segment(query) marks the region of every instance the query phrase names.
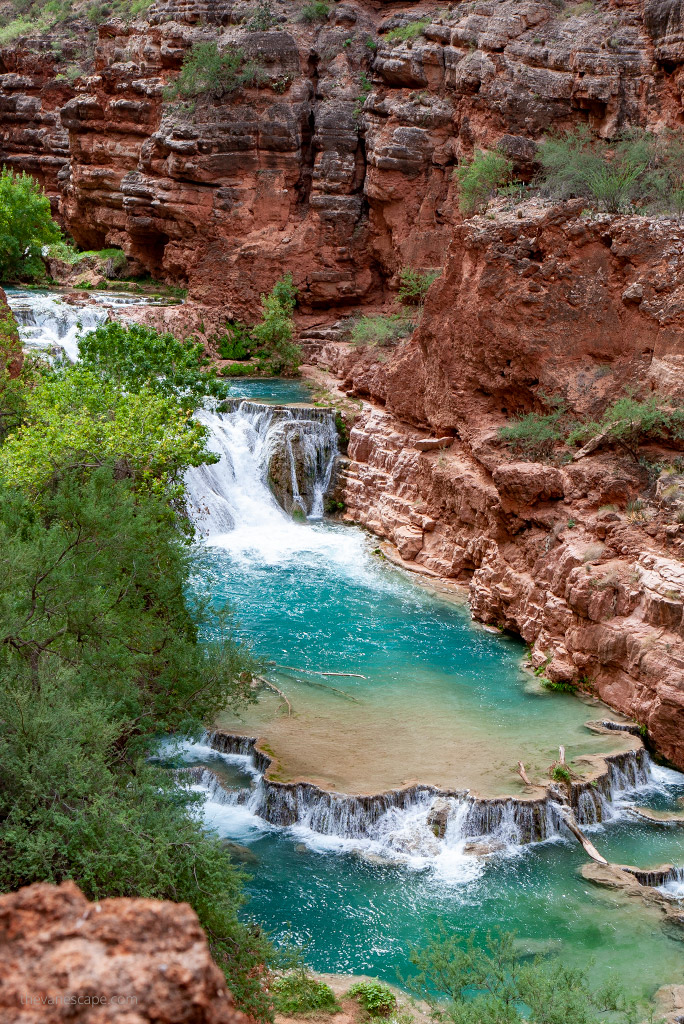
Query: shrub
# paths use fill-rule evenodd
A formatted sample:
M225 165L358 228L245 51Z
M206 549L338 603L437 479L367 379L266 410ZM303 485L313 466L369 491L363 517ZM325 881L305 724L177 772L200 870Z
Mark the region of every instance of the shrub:
M258 0L256 6L252 9L251 16L247 22L246 27L248 31L266 31L278 23L278 19L274 13L270 0Z
M190 98L205 95L217 98L235 91L242 86L260 84L269 80L265 71L256 61L246 60L243 48L233 48L221 53L216 42L193 43L189 52L185 55L178 78L165 92L165 99Z
M237 360L248 360L251 356L251 339L249 331L245 325L235 322L226 324L226 332L217 341L217 346L220 357L224 359Z
M499 428L499 438L513 450L522 454L526 457L537 460L549 457L555 446L563 437L560 425L561 411L557 409L550 413L540 414L532 412L521 416L514 420L507 426Z
M558 764L553 767L551 774L552 779L557 782L568 784L570 784L572 780L572 776L569 770L566 766Z
M431 285L441 275L441 270L437 269L421 271L408 267L401 270L400 277L399 299L403 303L409 305L422 305Z
M347 994L348 998L357 998L364 1009L371 1016L388 1016L396 1007L396 997L387 985L378 981L356 983L350 988Z
M23 278L33 279L44 277L44 267L41 255L43 247L59 241L60 231L51 216L49 200L33 177L24 173L18 174L4 167L0 176L0 280Z
M221 372L222 376L227 377L246 377L255 374L255 367L250 363L233 363L223 368Z
M631 129L622 133L613 141L596 138L584 124L569 132L546 139L539 148L539 159L542 169L539 181L542 193L557 199L581 197L592 201L598 209L611 213L627 212L635 207L668 210L680 214L684 209L684 144L677 133L663 132L658 135L638 129Z
M414 326L413 322L407 318L405 314L393 314L385 316L380 315L360 317L354 324L351 331L351 342L357 346L376 346L383 347L391 345L400 339L410 335Z
M333 992L328 985L318 981L309 975L303 970L299 970L274 980L270 986L273 999L274 1008L277 1013L289 1015L307 1014L318 1012L336 1013L341 1009Z
M293 341L295 326L292 314L296 305L297 291L293 283L292 275L288 273L275 284L270 294L261 296L262 308L262 320L253 327L252 334L262 368L273 374L291 375L297 373L301 356L301 349Z
M678 439L684 438L684 407L674 404L670 399L654 394L642 401L630 393L609 405L600 421L583 423L569 433L568 444L583 444L595 437L600 437L603 441L614 444L629 454L635 462L639 461L638 448L645 439L672 437Z
M324 0L314 0L304 5L301 11L300 17L302 21L310 23L327 20L330 12L330 5Z
M360 75L360 92L357 98L353 113L355 118L358 119L362 112L366 100L372 89L372 82L366 72L362 71Z
M389 43L402 42L409 41L415 39L422 34L424 29L430 24L430 18L423 18L391 30L384 36L384 40Z
M513 168L512 161L497 151L484 152L476 150L472 160L461 165L456 172L460 190L459 207L463 213L470 214L483 208L494 194L510 180Z

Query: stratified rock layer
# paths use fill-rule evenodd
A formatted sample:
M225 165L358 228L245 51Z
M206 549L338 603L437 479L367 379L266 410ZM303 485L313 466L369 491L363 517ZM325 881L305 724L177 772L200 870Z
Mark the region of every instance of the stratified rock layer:
M0 1021L10 1024L33 1024L66 1020L131 1024L247 1024L247 1017L236 1011L223 976L211 959L206 937L193 910L187 905L149 899L115 898L91 904L73 882L59 885L37 884L0 897Z

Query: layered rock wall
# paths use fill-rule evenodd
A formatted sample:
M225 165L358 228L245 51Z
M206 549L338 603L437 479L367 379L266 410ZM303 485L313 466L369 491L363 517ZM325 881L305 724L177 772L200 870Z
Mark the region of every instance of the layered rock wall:
M0 51L0 148L3 161L36 174L47 187L66 227L83 246L121 245L154 275L189 284L193 298L243 313L256 311L259 296L283 271L292 270L305 309L383 301L403 265L441 267L459 217L453 170L474 148L500 145L527 178L533 171L536 141L547 131L586 121L605 137L632 123L659 128L681 124L682 50L679 5L667 2L557 6L550 2L500 0L445 6L430 2L400 6L348 0L333 5L327 21L304 23L299 2L273 0L273 27L250 32L251 8L240 0L159 0L141 21L102 24L92 69L70 84L49 47L25 41ZM259 70L252 84L183 104L169 99L164 90L174 80L192 43L215 40L224 51L238 48ZM390 35L417 20L424 31L402 42Z

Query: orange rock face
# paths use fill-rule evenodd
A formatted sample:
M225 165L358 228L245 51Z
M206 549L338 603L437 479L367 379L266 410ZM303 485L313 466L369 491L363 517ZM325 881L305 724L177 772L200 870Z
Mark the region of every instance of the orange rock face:
M194 912L188 905L148 899L116 898L90 904L74 883L66 882L58 886L40 883L0 897L0 960L3 969L0 984L0 1021L10 1024L36 1024L50 1021L87 1020L93 1024L115 1021L125 1024L187 1024L248 1024L248 1019L235 1010L223 976L211 959L207 941Z

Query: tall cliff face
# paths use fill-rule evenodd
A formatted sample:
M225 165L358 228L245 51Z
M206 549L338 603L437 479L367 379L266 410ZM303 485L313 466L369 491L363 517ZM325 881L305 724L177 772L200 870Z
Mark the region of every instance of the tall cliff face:
M305 307L326 308L382 300L401 266L441 266L459 219L452 170L476 146L501 145L524 176L532 172L536 140L546 131L584 121L607 137L626 124L673 125L681 122L681 5L665 0L596 6L493 0L452 5L339 1L322 24L301 21L302 3L280 0L272 4L273 28L249 32L254 12L244 0L159 0L141 21L103 23L91 70L69 85L48 48L25 41L0 52L0 124L3 160L40 176L76 241L86 246L121 245L153 274L189 283L192 298L254 312L260 294L285 270L293 270ZM174 79L191 43L209 39L240 47L260 68L259 86L199 99L190 113L164 98L164 85ZM418 20L424 31L405 41L388 40L388 33Z

